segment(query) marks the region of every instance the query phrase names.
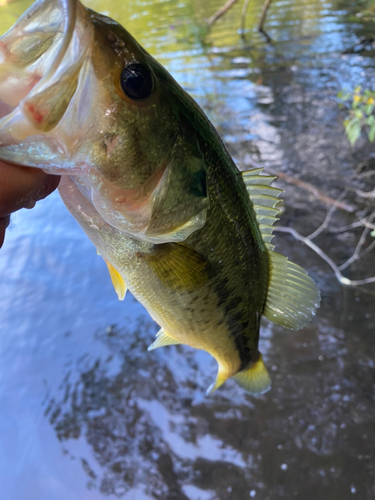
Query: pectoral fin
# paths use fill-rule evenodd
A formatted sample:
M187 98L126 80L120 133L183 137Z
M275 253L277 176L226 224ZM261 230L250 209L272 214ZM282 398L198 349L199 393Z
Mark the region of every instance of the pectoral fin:
M108 268L112 283L118 296L119 300L124 300L127 288L125 283L121 275L120 274L110 262L105 259L104 260Z
M174 338L162 329L161 328L157 334L156 333L156 338L154 342L149 346L147 350L151 351L157 348L169 345L173 345L180 344L180 343L181 342Z
M190 291L202 286L208 281L207 262L201 255L186 246L176 243L168 243L160 245L156 245L152 253L143 255L152 270L167 288L176 291Z

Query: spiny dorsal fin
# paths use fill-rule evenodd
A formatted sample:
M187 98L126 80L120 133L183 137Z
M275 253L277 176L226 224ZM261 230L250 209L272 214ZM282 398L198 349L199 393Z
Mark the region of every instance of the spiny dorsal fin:
M108 268L112 283L118 296L119 300L124 300L127 288L125 282L120 274L110 262L105 259L104 260Z
M275 178L274 176L260 175L263 169L264 168L258 168L247 171L241 173L246 186L249 196L254 208L262 236L268 249L273 250L274 246L270 244L273 237L272 233L273 229L273 224L278 220L279 206L282 201L278 198L283 191L277 188L271 187L270 185Z
M274 252L269 252L270 262L270 270L269 285L266 305L263 315L268 319L287 328L294 329L300 329L311 319L320 303L320 294L314 282L300 266L289 261L286 257Z
M174 338L162 329L160 329L156 335L156 338L154 342L149 346L147 350L151 351L157 348L169 345L173 345L180 344L180 343L181 342Z

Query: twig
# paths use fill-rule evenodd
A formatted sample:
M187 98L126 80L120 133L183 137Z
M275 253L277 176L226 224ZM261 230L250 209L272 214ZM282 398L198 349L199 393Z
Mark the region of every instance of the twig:
M374 247L375 249L375 239L362 253L362 255L366 254L372 250Z
M369 171L363 172L361 173L356 175L357 178L362 178L369 177L375 175L375 171L373 170L374 171Z
M375 198L375 190L367 192L366 192L359 190L355 189L357 195L364 198Z
M323 222L320 227L316 229L313 233L306 237L311 240L315 238L324 231L327 227L338 205L341 201L346 195L348 191L347 187L344 190L335 202L331 207L326 216Z
M345 202L335 200L329 197L324 193L316 187L311 184L296 178L292 177L282 172L272 174L286 181L310 192L317 198L325 203L330 206L334 206L350 213L356 212L356 207Z
M341 265L339 267L340 271L345 269L350 266L353 262L359 258L362 247L366 240L367 234L369 233L370 229L369 227L365 227L358 242L354 252L352 256L346 261ZM370 224L375 217L375 211L374 211L369 218L369 219Z
M335 228L331 229L331 232L336 233L340 233L348 231L356 228L365 226L371 229L375 229L375 224L369 223L368 221L368 217L365 217L353 223L346 226L343 226L339 228Z
M271 39L264 29L263 28L264 24L267 14L269 8L271 4L272 0L265 0L260 20L258 24L258 31L264 34L264 35L269 43L271 41Z
M279 226L275 227L275 231L283 232L291 234L294 238L304 243L321 257L331 268L335 274L337 279L342 285L353 286L357 286L371 283L375 283L375 277L368 278L361 280L351 280L347 278L342 275L339 269L330 257L323 251L313 242L309 239L299 234L295 229L287 227Z
M329 206L334 206L344 211L351 213L355 212L358 208L343 201L339 201L329 197L315 186L311 184L291 176L283 172L274 172L272 169L272 164L267 162L263 163L251 159L250 164L255 168L260 168L262 167L267 169L267 173L276 177L282 179L291 184L293 184L303 189L312 193L316 198L321 200Z
M248 7L250 0L245 0L243 6L241 14L241 32L243 33L245 30L246 15Z
M208 28L211 28L214 23L232 7L238 0L229 0L217 11L207 20Z

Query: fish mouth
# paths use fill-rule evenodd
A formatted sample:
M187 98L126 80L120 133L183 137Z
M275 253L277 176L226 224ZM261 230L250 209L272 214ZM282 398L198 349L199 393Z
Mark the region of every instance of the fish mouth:
M43 137L52 132L61 121L66 112L79 85L80 74L87 56L92 35L89 24L85 22L86 10L78 0L40 0L31 6L9 31L0 37L0 157L22 164L43 168L48 171L47 150L56 149L63 147L55 137L54 147L50 144L44 148L43 158L32 159L32 155L22 154L20 148L11 147Z
M99 29L100 16L88 10L77 0L38 0L24 14L9 31L0 38L0 159L25 166L41 168L48 173L69 175L86 198L108 224L128 235L147 242L156 243L185 240L191 233L204 225L208 204L207 197L199 192L189 194L190 182L196 171L203 168L195 157L195 150L190 152L195 164L192 172L184 163L184 144L177 144L178 131L163 160L163 150L150 160L147 180L136 172L136 165L126 164L126 132L120 122L127 115L124 111L113 80L113 74L108 69L106 46L100 47L106 41ZM102 149L109 131L115 138L104 156ZM110 175L113 161L116 176Z

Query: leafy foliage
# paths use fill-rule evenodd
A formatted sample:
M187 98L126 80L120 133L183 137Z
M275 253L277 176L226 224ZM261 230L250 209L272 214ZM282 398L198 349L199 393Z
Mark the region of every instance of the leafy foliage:
M343 91L339 92L338 97L340 100L342 105L345 105L348 109L348 115L344 121L345 131L351 145L353 146L359 138L364 130L367 134L369 142L374 142L375 138L375 91L369 90L370 89L363 90L358 86L354 91L354 93L350 93Z

